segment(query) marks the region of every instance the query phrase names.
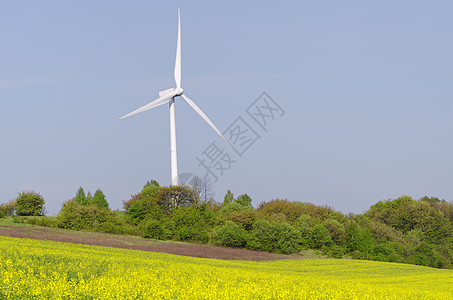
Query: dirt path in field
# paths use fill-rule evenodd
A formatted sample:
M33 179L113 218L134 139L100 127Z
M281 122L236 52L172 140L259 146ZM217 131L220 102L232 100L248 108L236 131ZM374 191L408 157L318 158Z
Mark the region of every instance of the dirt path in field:
M93 232L64 230L51 228L23 226L0 226L0 236L37 239L88 245L110 247L156 252L160 252L193 257L232 260L265 261L270 260L306 258L300 255L284 255L240 249L225 248L207 245L202 245L174 242L169 242L150 240L132 236L113 235Z

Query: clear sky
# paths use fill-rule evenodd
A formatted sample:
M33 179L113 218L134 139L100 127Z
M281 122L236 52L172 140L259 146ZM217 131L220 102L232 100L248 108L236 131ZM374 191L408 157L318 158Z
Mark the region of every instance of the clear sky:
M453 2L449 1L261 1L193 2L100 0L96 1L1 1L0 9L0 203L13 199L22 190L34 190L44 195L49 216L58 213L62 203L73 197L80 186L92 192L101 187L112 209L117 209L149 179L155 179L162 185L170 185L169 117L167 105L118 121L119 117L157 98L158 91L172 87L177 33L177 7L181 8L182 36L182 85L187 96L196 102L221 131L242 121L254 131L253 142L241 155L223 148L233 162L215 184L215 199L220 202L228 188L236 195L246 193L252 197L254 206L277 197L329 206L343 212L361 213L378 201L408 195L416 199L426 195L453 200L453 98ZM223 147L222 140L182 99L176 98L176 113L179 171L201 175L205 170L197 164L212 143ZM283 109L263 129L246 111L264 91Z

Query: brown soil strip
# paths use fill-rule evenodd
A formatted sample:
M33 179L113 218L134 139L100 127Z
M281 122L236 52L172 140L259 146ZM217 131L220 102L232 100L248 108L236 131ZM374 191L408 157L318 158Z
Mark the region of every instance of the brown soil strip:
M18 226L0 226L0 236L37 239L88 245L120 248L173 254L192 257L218 259L231 260L265 261L281 259L290 259L305 258L300 255L284 255L265 252L254 251L243 249L238 249L219 247L208 245L203 245L175 242L169 242L150 240L132 236L124 236L82 231L80 232L74 231L40 227Z

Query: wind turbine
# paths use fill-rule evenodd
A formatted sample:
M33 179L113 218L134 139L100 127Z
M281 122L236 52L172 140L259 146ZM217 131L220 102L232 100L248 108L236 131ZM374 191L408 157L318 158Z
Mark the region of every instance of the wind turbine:
M170 122L170 134L171 168L171 184L175 186L179 184L177 162L176 137L175 112L175 97L179 96L209 125L224 141L231 149L231 145L211 121L196 104L185 95L183 94L183 90L181 87L181 34L180 15L180 11L178 8L178 28L177 45L175 65L174 72L174 76L176 87L167 89L159 92L159 98L143 106L118 119L121 119L140 113L164 104L169 102Z

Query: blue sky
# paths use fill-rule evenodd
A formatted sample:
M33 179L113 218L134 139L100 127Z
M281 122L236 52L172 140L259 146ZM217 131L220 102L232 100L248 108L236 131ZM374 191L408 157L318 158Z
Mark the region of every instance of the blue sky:
M187 96L194 100L222 131L240 116L261 136L241 157L231 152L234 162L214 186L216 200L221 201L228 188L236 195L246 193L252 197L254 205L277 198L328 205L342 212L361 213L378 201L403 195L419 198L425 195L435 196L451 201L453 197L452 84L453 67L451 30L453 26L453 3L448 1L296 1L292 2L230 1L221 4L210 2L92 1L3 1L0 8L0 203L13 199L21 190L34 190L44 195L49 215L58 213L62 203L73 197L80 185L87 191L103 190L112 208L117 209L149 179L155 179L163 185L170 185L169 117L166 105L120 121L119 117L157 98L158 91L174 86L173 74L177 28L177 7L181 8L182 34L182 85ZM196 160L212 142L222 145L221 139L180 99L176 99L176 107L179 172L204 173ZM272 120L266 132L247 116L246 110L264 90L286 113Z

